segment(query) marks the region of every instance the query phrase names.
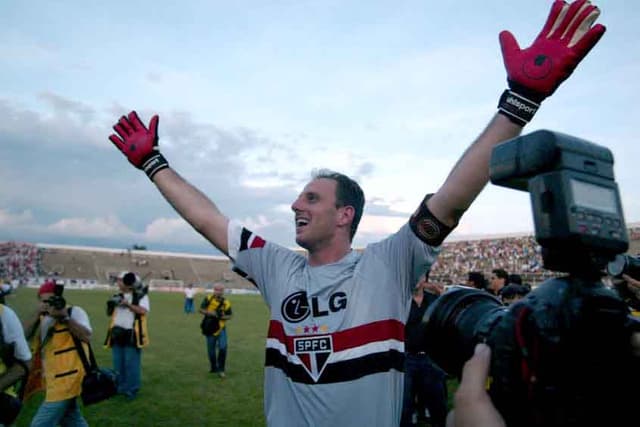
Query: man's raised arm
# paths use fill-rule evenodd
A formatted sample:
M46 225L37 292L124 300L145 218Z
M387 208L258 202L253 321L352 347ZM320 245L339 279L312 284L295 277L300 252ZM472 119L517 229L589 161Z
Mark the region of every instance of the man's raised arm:
M439 244L453 228L489 180L489 166L492 148L497 144L519 135L524 125L530 121L544 99L552 94L563 81L569 77L575 68L605 32L605 26L593 24L601 12L586 0L578 0L572 3L556 0L553 4L548 18L542 30L530 47L521 50L513 35L505 30L499 35L509 88L500 97L497 114L473 144L468 148L452 170L442 186L435 194L423 202L410 221L413 230L425 242Z
M170 168L167 161L158 149L158 125L159 119L158 115L153 116L147 129L134 110L126 116L122 116L113 128L117 134L112 134L109 138L114 145L119 149L136 168L143 170L156 185L165 198L188 223L222 252L228 255L227 225L229 221L210 199Z

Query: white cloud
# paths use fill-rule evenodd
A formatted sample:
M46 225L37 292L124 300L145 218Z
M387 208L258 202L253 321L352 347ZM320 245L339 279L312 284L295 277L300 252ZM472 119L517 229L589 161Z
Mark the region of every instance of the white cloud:
M0 227L18 226L22 226L27 225L33 222L33 216L30 210L25 210L21 212L17 213L12 213L4 209L0 209Z
M256 232L263 231L271 227L279 225L288 225L292 227L293 222L288 222L281 220L269 218L263 215L257 215L259 216L245 218L240 222L248 228Z
M46 227L48 231L60 234L75 236L86 237L111 238L120 236L125 237L133 234L131 230L125 225L114 215L105 217L91 218L64 218Z
M196 243L202 240L189 224L181 218L157 218L147 225L143 234L145 239L151 242L164 242L171 241L177 243Z

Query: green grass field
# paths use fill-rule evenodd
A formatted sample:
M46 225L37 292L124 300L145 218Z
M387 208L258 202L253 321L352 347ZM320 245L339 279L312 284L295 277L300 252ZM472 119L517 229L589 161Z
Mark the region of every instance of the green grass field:
M187 315L183 313L183 295L178 293L152 293L150 297L151 305L148 321L151 344L142 351L142 387L137 400L128 401L119 396L82 409L90 426L154 426L162 427L223 426L227 427L264 426L263 403L263 384L264 350L268 318L268 311L261 297L250 295L229 295L235 317L227 323L229 339L226 378L221 380L216 374L210 374L205 342L199 328L201 316L197 314ZM92 345L99 365L111 367L111 352L103 347L108 320L105 310L106 299L114 292L77 290L67 290L64 295L69 304L83 307L89 314L93 330ZM37 298L35 289L22 289L8 298L7 302L23 319L35 310ZM19 427L28 426L43 396L39 395L27 402L16 423ZM456 383L450 381L450 400ZM201 299L196 297L196 307Z
M204 338L200 333L199 324L201 316L197 314L185 315L182 310L183 296L177 293L154 293L150 295L151 307L148 322L151 344L142 351L142 386L138 398L133 401L127 401L119 396L82 409L90 426L261 426L265 424L263 412L263 379L264 349L268 318L268 310L260 297L246 295L230 296L235 317L227 323L229 338L226 372L228 378L222 379L208 372L209 367ZM89 314L93 330L92 345L99 365L111 367L111 352L103 347L108 319L105 310L105 302L112 293L103 291L66 290L65 296L69 304L83 307ZM20 289L18 293L8 298L7 303L23 318L34 311L37 299L35 289ZM17 426L28 426L43 396L36 396L27 402L17 421ZM196 306L201 302L196 298Z

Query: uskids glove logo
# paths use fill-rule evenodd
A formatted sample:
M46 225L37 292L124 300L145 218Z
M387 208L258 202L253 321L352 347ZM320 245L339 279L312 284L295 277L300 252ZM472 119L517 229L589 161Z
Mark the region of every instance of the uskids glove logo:
M506 98L506 103L511 105L519 110L524 111L524 112L533 116L536 112L538 108L532 103L529 105L514 96L510 96Z
M332 338L329 334L325 336L320 336L294 339L294 353L302 363L304 368L314 381L317 382L321 375L333 350Z
M281 312L284 319L291 323L297 323L303 321L311 314L316 318L327 316L331 313L334 313L345 309L347 305L347 295L343 292L338 292L331 294L328 300L314 296L309 300L305 291L299 291L286 297L281 306Z

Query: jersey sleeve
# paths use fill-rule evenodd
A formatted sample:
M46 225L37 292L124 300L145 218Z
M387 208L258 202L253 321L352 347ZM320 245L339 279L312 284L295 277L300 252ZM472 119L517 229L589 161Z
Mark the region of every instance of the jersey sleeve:
M376 257L387 264L394 274L397 279L397 284L403 289L401 291L410 293L417 283L421 275L429 271L439 255L441 247L437 247L431 246L421 241L413 232L408 223L404 225L395 233L383 240L370 246L368 249L374 252Z
M291 272L305 262L305 257L291 250L265 240L261 237L241 225L238 221L231 220L228 227L228 242L229 256L233 264L233 271L251 282L258 288L270 308L274 293L278 291L273 287L285 282Z
M5 342L9 344L15 344L14 349L14 355L15 359L25 362L31 360L31 352L25 337L23 328L21 323L14 311L5 306L3 307L1 316L2 330Z

